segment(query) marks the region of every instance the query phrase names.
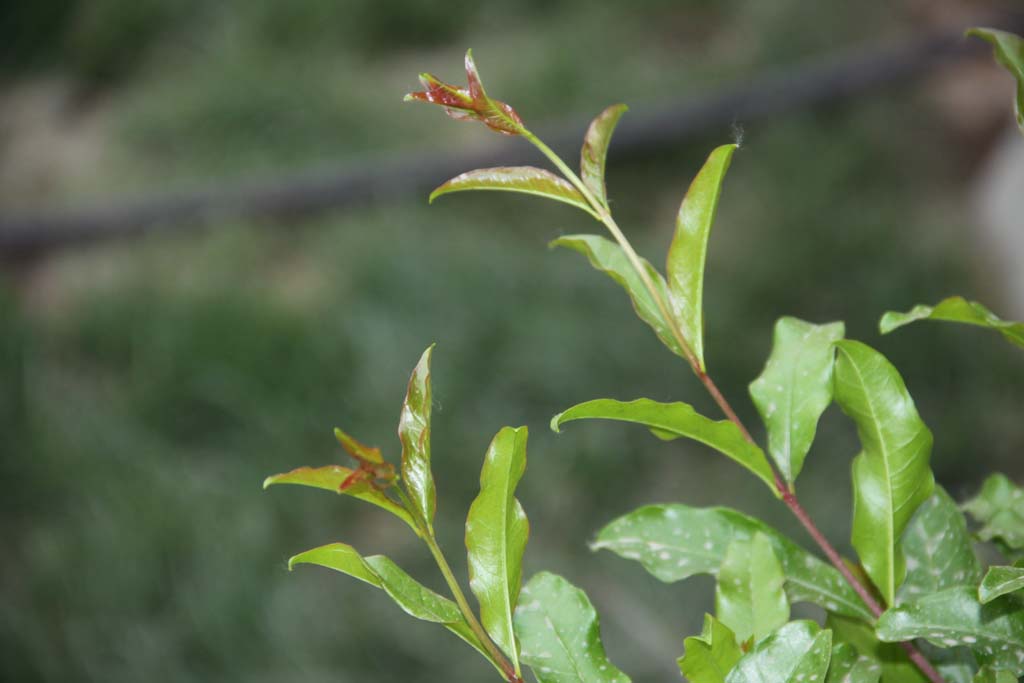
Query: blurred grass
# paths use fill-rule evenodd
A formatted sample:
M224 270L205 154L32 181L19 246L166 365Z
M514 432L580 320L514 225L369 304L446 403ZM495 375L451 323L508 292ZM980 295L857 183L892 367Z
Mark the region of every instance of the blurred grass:
M336 424L397 458L396 420L409 371L423 348L436 340L433 437L442 541L463 576L461 519L476 491L479 466L489 438L505 423L530 426L530 462L520 495L533 526L526 571L551 568L587 588L602 615L608 651L639 682L672 676L682 636L697 631L710 581L663 587L628 562L585 552L585 540L609 519L647 502L730 503L804 538L761 487L703 449L611 425L573 425L557 438L546 427L552 413L595 396L688 401L714 415L696 382L634 317L625 296L575 254L544 248L558 234L596 229L566 207L492 194L446 198L428 209L422 196L290 225L224 224L190 240L147 240L55 256L20 281L10 278L0 299L0 419L8 445L1 463L0 529L9 550L0 559L0 679L21 681L468 680L493 675L485 664L439 628L411 622L382 595L327 572L283 570L289 554L335 539L390 556L436 589L441 585L426 556L401 526L352 501L302 489L259 491L265 474L344 460L329 431ZM837 12L793 2L771 13L756 3L643 2L644 13L603 5L577 18L582 2L474 8L436 35L390 24L381 4L230 3L154 20L160 34L103 97L111 125L109 163L58 195L23 198L26 203L60 203L106 191L217 182L246 174L436 144L471 144L481 133L399 100L420 69L456 79L463 45L473 45L493 93L514 102L524 116L598 110L610 101L652 101L899 29L900 17L888 6ZM962 497L993 467L1019 471L1023 366L1019 351L980 331L923 324L880 339L874 326L882 311L957 293L990 301L970 256L972 240L958 165L919 92L904 90L752 127L731 171L711 248L706 302L710 369L745 419L757 424L744 387L761 370L776 317L847 320L849 333L881 348L900 367L936 437L935 468L940 480ZM682 191L720 135L634 163L610 162L608 187L617 213L644 255L660 263ZM801 494L834 540L848 537L848 462L857 450L852 429L834 409L827 415L801 483ZM406 2L409 17L447 18L427 3Z

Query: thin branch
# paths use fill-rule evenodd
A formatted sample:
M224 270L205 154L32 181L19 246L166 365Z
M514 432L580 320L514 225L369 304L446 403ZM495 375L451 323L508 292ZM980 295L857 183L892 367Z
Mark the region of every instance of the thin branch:
M533 134L526 130L525 137L547 157L577 189L600 216L601 220L621 247L657 306L666 324L683 351L692 369L725 415L736 426L747 441L756 445L754 439L712 379L702 367L673 315L655 287L631 245L608 211L594 196L580 179L559 156ZM769 464L773 474L777 494L797 518L831 562L863 601L876 619L885 611L883 607L851 571L838 552L816 526L800 504L792 488L786 485L773 464ZM932 683L945 683L942 677L919 651L908 641L900 643L911 660Z
M504 655L493 642L471 608L453 572L426 521L400 486L395 488L404 506L413 517L420 529L422 538L428 547L440 571L462 614L471 630L486 650L491 660L509 683L524 683L519 671Z
M876 619L885 611L883 606L853 573L835 548L817 527L800 503L792 489L785 484L773 465L769 463L775 476L775 485L783 501L830 561L865 604ZM726 415L739 429L748 441L754 443L753 439L711 378L705 373L697 373L705 386ZM946 683L940 674L910 641L899 643L910 659L931 683Z

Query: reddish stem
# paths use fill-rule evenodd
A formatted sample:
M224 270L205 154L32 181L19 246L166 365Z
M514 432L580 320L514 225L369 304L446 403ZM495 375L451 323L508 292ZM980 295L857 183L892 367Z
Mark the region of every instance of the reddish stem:
M772 468L775 479L775 486L783 501L831 562L866 605L876 619L884 612L884 608L852 572L838 552L816 526L801 505L792 489L785 484L773 466ZM695 365L694 370L697 376L728 419L735 424L747 441L755 443L752 437L708 374ZM943 678L924 656L911 642L901 642L900 646L905 650L909 658L931 683L945 683Z
M852 572L838 552L816 526L801 505L793 492L787 488L780 479L776 476L776 486L782 494L783 501L817 544L862 600L876 619L885 611L875 598Z

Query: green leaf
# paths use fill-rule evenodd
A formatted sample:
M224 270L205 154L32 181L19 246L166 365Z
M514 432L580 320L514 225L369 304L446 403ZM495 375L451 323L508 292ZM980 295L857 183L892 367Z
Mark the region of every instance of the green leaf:
M727 683L799 683L824 680L831 656L831 631L821 629L815 622L802 620L790 622L778 629L775 633L756 644L753 650L744 656L726 678Z
M840 322L821 325L811 324L792 317L782 317L775 323L772 352L763 372L749 387L750 394L767 428L768 436L768 450L786 481L791 484L796 480L814 438L819 417L832 401L834 352L833 343L843 338L845 330L844 324Z
M877 636L885 642L896 642L918 638L925 638L937 645L945 647L964 645L975 651L989 664L998 668L1010 668L1018 676L1024 673L1024 604L1012 598L1005 597L984 605L978 601L976 591L970 587L962 586L948 589L890 609L879 618L876 627Z
M429 197L430 202L440 196L455 192L473 190L492 190L524 193L544 197L572 205L595 217L596 215L580 192L567 181L546 170L528 166L519 167L500 167L474 170L459 175L449 180L434 190Z
M1024 490L1017 486L1002 474L993 474L987 478L978 496L963 505L963 509L984 526L976 533L983 540L999 540L1012 550L1024 549Z
M688 637L684 640L684 655L677 660L681 672L692 683L724 683L726 677L742 656L742 652L732 631L726 626L709 614L705 614L703 627L701 635Z
M928 680L910 660L900 645L895 643L884 643L878 640L871 625L857 619L851 619L831 613L826 618L826 627L832 630L834 642L848 644L855 648L860 655L880 663L883 683L928 683Z
M623 104L616 104L607 108L592 121L586 134L581 152L581 178L584 184L606 209L608 205L606 194L605 171L607 152L610 141L615 128L620 118L629 108Z
M978 596L981 603L986 604L1003 595L1024 589L1024 561L1019 561L1012 566L995 566L989 567L978 588Z
M387 557L378 555L364 558L351 546L341 543L333 543L300 553L289 560L289 571L299 564L313 564L344 573L385 591L400 608L413 617L429 622L440 623L476 649L497 667L488 653L465 621L457 605L427 588L412 578Z
M529 532L528 521L521 505L514 495L515 488L525 470L528 429L504 427L495 436L488 449L480 478L481 491L470 507L466 525L466 539L471 589L479 602L481 622L492 639L507 654L518 674L519 666L513 626L513 614L519 594L522 575L522 559Z
M819 559L759 520L727 508L694 508L679 504L645 506L615 520L602 529L590 547L595 550L608 549L625 558L638 561L654 576L664 582L671 583L698 574L717 575L729 545L736 539L749 540L759 531L771 540L772 548L782 565L786 580L785 588L791 602L812 602L830 611L871 620L871 614L835 568Z
M971 28L966 34L981 38L993 46L996 60L1006 68L1017 82L1017 90L1016 113L1018 125L1024 132L1024 39L1012 33L989 28Z
M881 334L886 334L895 329L919 320L934 320L956 322L988 328L1000 332L1007 341L1024 349L1024 323L1002 320L982 304L965 300L960 296L945 299L934 306L918 305L906 313L886 312L880 320L879 326Z
M1017 677L1010 672L1004 669L994 669L985 665L973 678L973 683L1017 683Z
M941 487L936 486L933 495L919 507L903 533L900 544L907 568L906 578L897 592L897 603L952 587L963 585L976 586L981 574L981 567L974 553L965 518L955 503Z
M847 643L838 643L833 646L829 667L825 683L877 683L882 674L882 668L879 662L869 657L859 654L853 646Z
M436 504L436 491L431 468L430 429L431 407L431 388L430 367L433 345L424 351L410 379L401 412L398 431L402 446L401 470L406 490L423 522L431 533Z
M522 589L522 600L515 613L515 631L521 645L521 660L531 668L540 683L628 683L630 679L607 659L600 637L599 619L586 594L559 576L544 571L535 575Z
M371 487L352 487L342 491L341 486L355 471L349 468L333 465L317 468L301 467L286 473L277 474L266 478L263 484L264 490L272 485L291 484L317 488L340 494L344 494L373 504L390 512L407 524L420 536L420 531L409 513L381 490Z
M697 413L690 405L680 402L665 404L646 399L623 402L611 399L597 399L576 405L554 416L551 421L551 428L556 432L560 431L560 426L569 421L581 419L603 419L630 422L644 425L653 431L656 436L664 440L687 437L712 447L741 465L761 479L777 497L782 494L776 489L773 473L762 450L754 444L746 440L735 424L728 420L715 421Z
M835 343L838 351L835 369L835 400L856 425L863 451L853 461L854 506L852 542L868 575L878 588L887 604L893 604L896 591L905 574L905 564L897 543L904 529L919 505L929 498L934 486L934 477L928 465L933 438L931 433L921 420L899 373L881 354L859 341L845 340Z
M784 576L783 569L773 550L771 541L764 533L756 532L751 539L735 539L728 545L718 576L715 594L715 608L718 619L733 631L740 642L746 642L752 635L756 643L789 620L789 605L784 589Z
M707 246L719 199L722 184L737 145L728 143L712 151L704 165L692 182L682 202L677 216L675 233L669 249L666 269L672 310L680 325L683 336L695 354L701 369L705 369L703 350L703 284Z
M634 309L639 317L653 329L661 341L669 350L683 358L687 357L661 313L655 301L647 290L642 280L619 245L612 241L596 235L571 235L558 238L550 243L550 247L566 247L584 254L589 260L592 266L605 273L626 290L631 299ZM663 277L648 261L640 259L650 279L663 301L667 302L669 298L667 286Z

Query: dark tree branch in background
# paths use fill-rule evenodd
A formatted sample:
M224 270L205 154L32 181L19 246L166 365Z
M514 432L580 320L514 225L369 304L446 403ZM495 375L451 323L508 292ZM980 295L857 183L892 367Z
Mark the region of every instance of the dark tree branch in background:
M150 198L108 206L51 213L0 216L0 257L9 260L26 259L62 247L160 232L174 232L199 227L215 219L251 217L279 221L367 203L389 195L411 195L420 189L433 187L468 168L493 166L500 157L503 165L528 163L530 150L500 143L472 151L441 157L434 153L397 157L345 169L324 169L226 189L199 190ZM618 158L643 155L737 121L745 123L815 106L834 103L876 89L908 81L949 62L976 55L988 55L990 48L980 41L966 40L960 28L881 49L874 47L855 54L763 75L700 99L690 97L655 108L636 107L616 131L615 152ZM555 150L574 157L579 134L589 116L543 130ZM999 19L987 18L977 22L1019 32L1024 24L1024 14Z

